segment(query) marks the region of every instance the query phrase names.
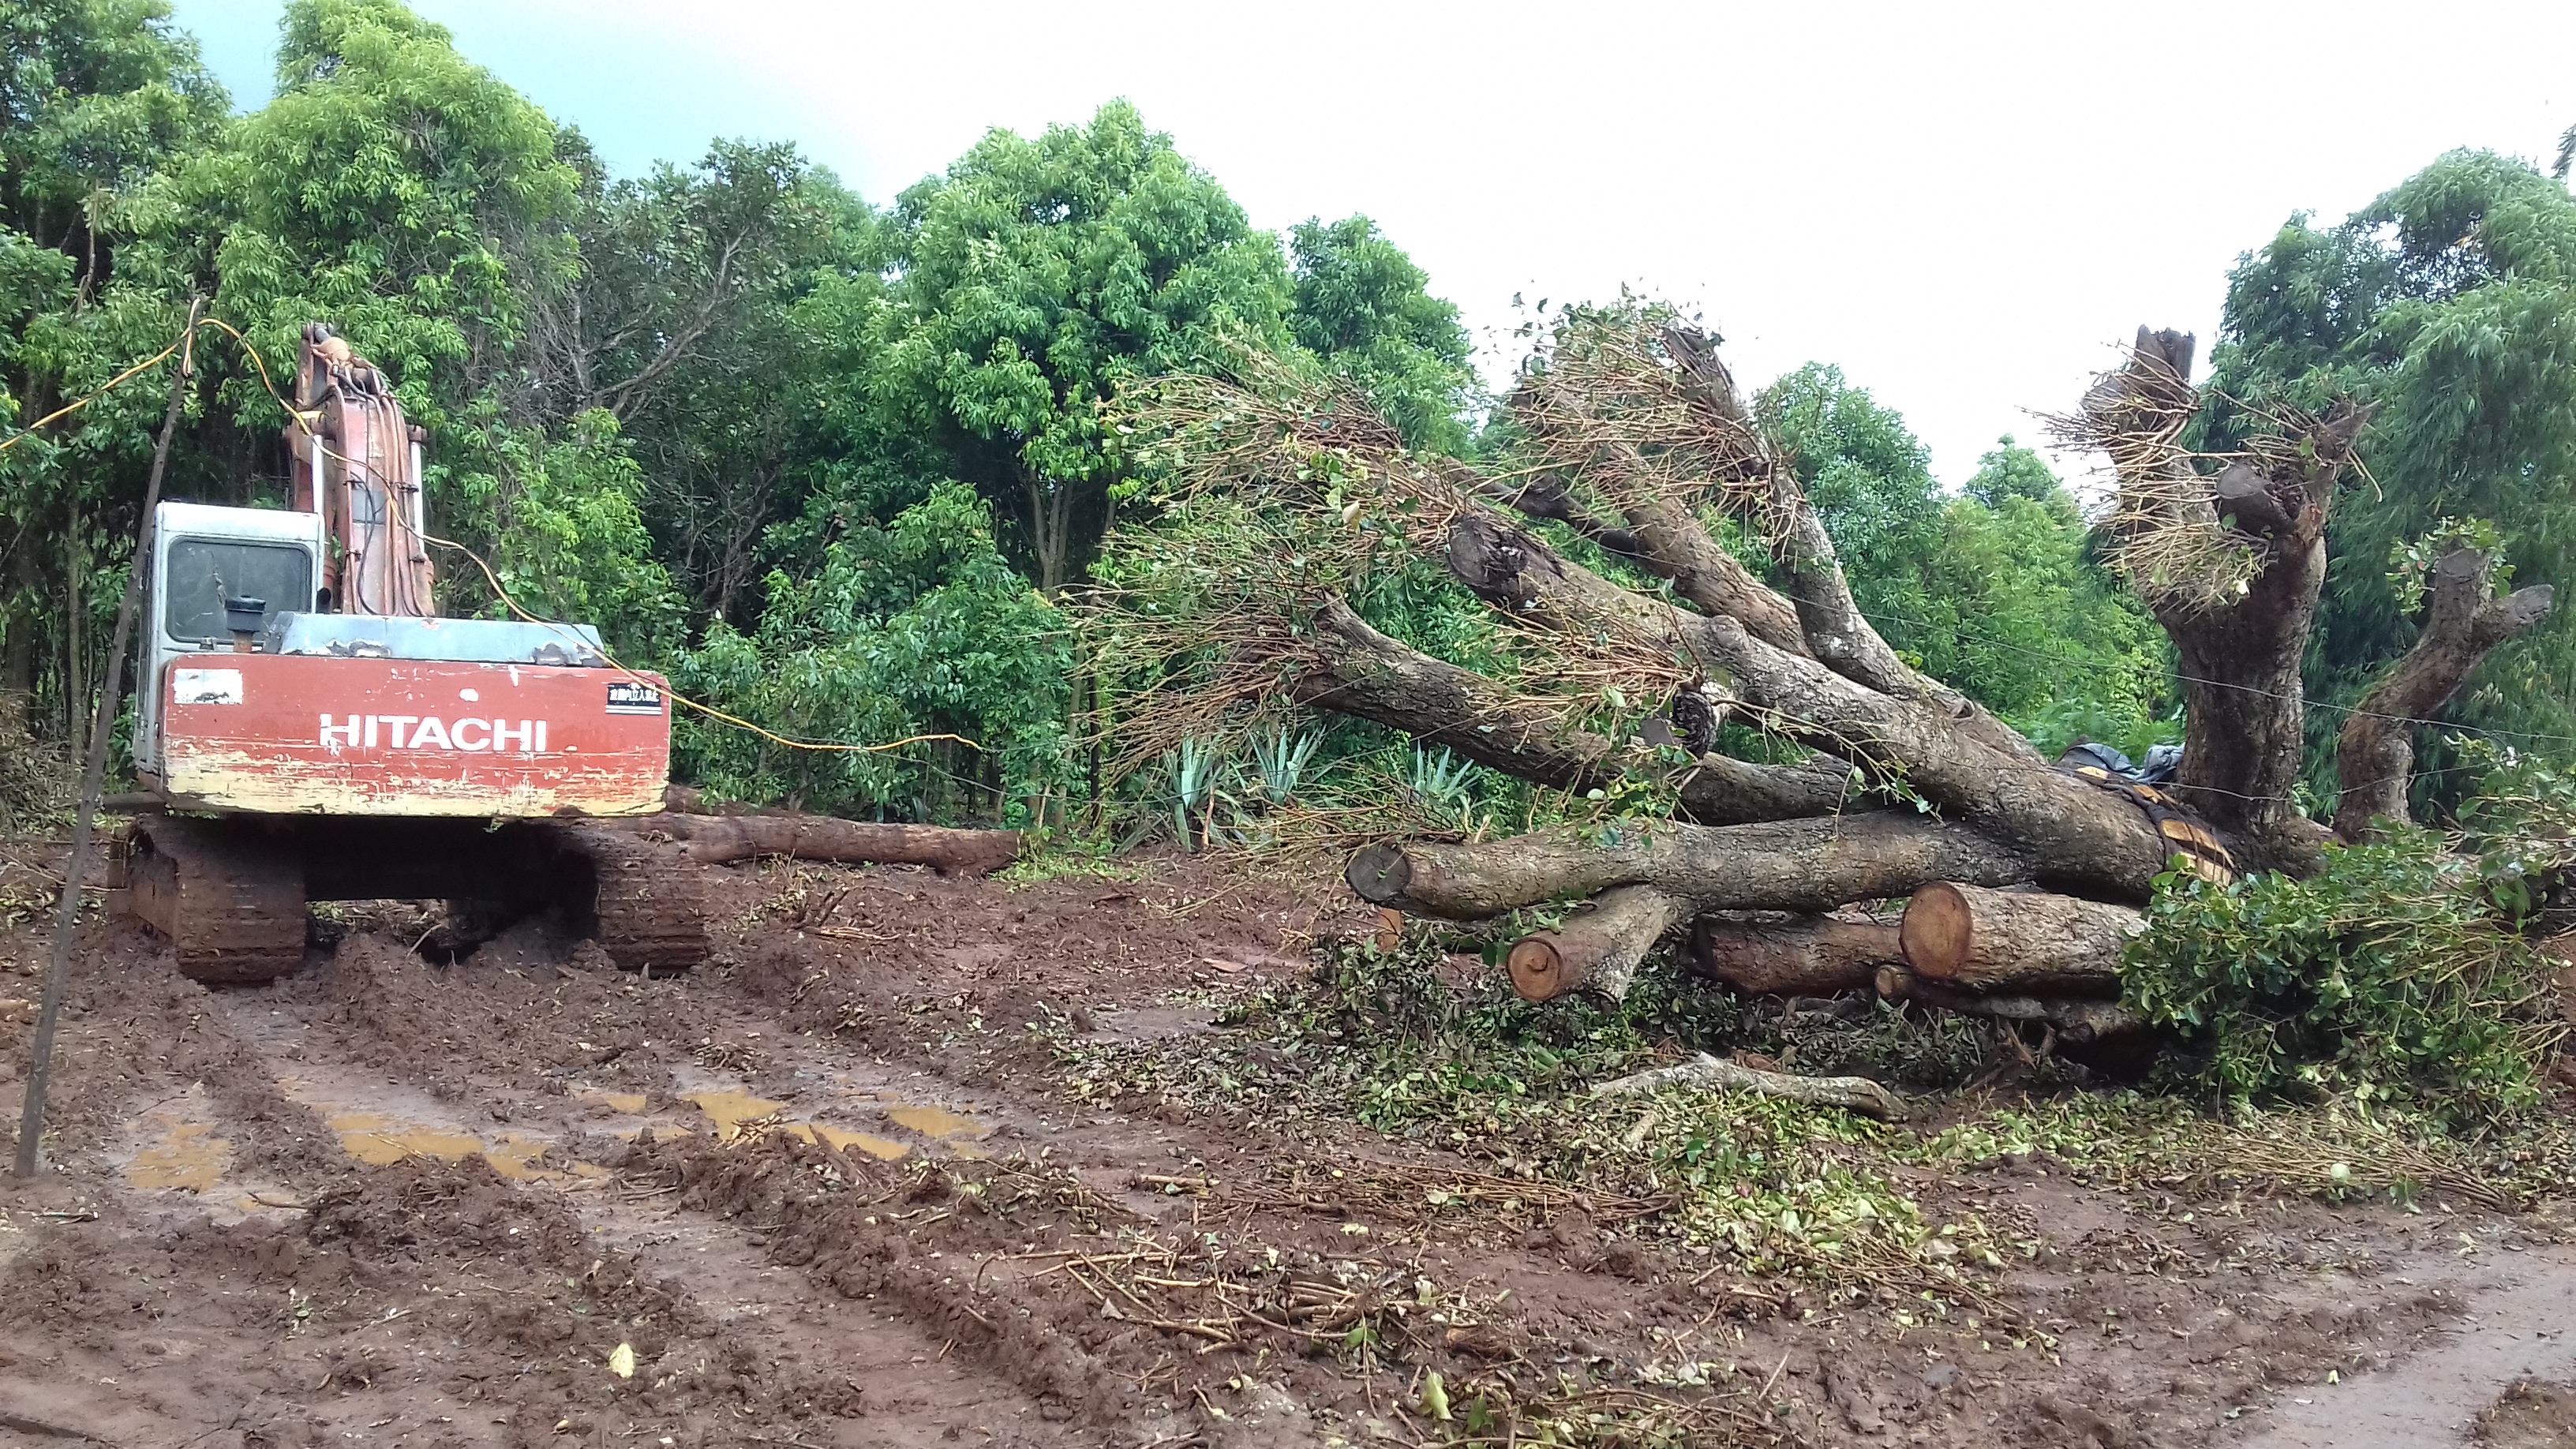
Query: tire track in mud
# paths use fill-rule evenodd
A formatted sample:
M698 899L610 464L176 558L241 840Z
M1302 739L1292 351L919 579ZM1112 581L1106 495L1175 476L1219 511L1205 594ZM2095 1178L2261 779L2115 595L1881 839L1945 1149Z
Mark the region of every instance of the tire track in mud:
M755 1341L772 1365L810 1365L848 1391L849 1426L864 1426L863 1443L903 1446L954 1442L962 1431L1002 1445L1063 1443L1050 1422L1051 1405L1014 1389L1013 1379L956 1353L956 1340L931 1333L891 1305L851 1301L774 1262L773 1244L761 1225L675 1204L667 1190L634 1186L624 1167L637 1137L717 1137L765 1123L873 1157L895 1158L970 1145L982 1121L893 1091L889 1072L799 1070L794 1095L846 1122L879 1113L875 1133L789 1117L785 1101L758 1096L746 1083L681 1062L667 1068L667 1086L639 1094L610 1090L575 1076L553 1078L562 1094L516 1092L481 1079L468 1058L463 1081L484 1090L448 1099L381 1067L383 1040L368 1031L316 1030L292 1007L270 1007L260 994L219 998L219 1009L267 1060L290 1065L277 1087L323 1122L355 1161L384 1167L411 1159L478 1160L525 1191L557 1197L579 1220L599 1252L627 1255L660 1292L687 1299L736 1340ZM763 1030L711 1001L695 1001L693 1019L756 1040Z

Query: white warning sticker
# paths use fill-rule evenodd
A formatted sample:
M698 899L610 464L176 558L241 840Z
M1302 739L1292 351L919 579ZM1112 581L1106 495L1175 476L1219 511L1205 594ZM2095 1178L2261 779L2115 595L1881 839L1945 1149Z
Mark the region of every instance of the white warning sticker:
M238 669L182 668L174 670L173 691L174 702L181 705L236 705L244 702L243 673Z

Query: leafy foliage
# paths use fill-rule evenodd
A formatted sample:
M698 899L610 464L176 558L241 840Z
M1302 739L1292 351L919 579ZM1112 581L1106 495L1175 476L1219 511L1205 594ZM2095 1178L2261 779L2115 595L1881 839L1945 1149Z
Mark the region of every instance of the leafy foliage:
M1471 441L1462 414L1474 392L1470 342L1455 305L1428 294L1428 276L1364 216L1355 216L1330 224L1312 218L1290 230L1289 248L1294 274L1290 327L1296 342L1362 388L1416 447L1459 454Z
M2539 1101L2539 1074L2562 1028L2540 1004L2545 962L2495 915L2476 859L2445 852L2439 836L2414 830L2377 844L2328 850L2326 868L2310 880L2265 873L2220 886L2181 871L2161 879L2144 934L2132 945L2123 965L2127 1000L2154 1021L2181 1030L2197 1050L2196 1081L2225 1100L2247 1101L2398 1097L2457 1121L2472 1122L2510 1115Z
M616 419L602 409L578 417L568 435L537 452L527 449L520 434L504 434L497 462L513 486L507 491L495 564L503 585L520 606L547 618L598 624L610 649L622 659L661 661L677 650L685 622L683 601L655 554L639 505L645 487L640 467L623 448Z
M680 740L687 761L711 790L737 798L790 800L815 809L871 814L892 805L922 819L984 814L1025 819L1025 801L1054 778L1063 749L1069 650L1054 611L1028 590L995 549L988 512L972 490L951 483L895 517L885 529L861 528L828 546L821 570L804 581L774 573L757 630L747 636L718 621L678 668L681 686L718 707L795 736L856 745L936 733L965 734L980 752L932 743L881 753L822 753L792 749L739 729L692 721Z

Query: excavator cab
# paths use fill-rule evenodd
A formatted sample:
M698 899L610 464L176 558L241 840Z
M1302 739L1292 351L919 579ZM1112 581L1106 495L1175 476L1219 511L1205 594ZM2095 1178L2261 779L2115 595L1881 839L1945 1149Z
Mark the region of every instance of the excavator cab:
M184 660L188 673L182 694L195 704L212 688L205 676L222 661L203 657L237 652L249 602L261 604L254 635L277 613L324 607L316 589L323 574L324 541L320 517L311 513L170 503L157 509L141 676L148 684L138 692L134 751L138 770L153 778L161 775L162 682L177 680L172 668Z

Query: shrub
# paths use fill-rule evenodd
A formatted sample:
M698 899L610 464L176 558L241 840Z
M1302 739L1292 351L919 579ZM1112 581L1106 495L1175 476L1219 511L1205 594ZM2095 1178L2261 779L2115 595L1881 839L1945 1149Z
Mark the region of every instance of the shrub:
M2335 1095L2403 1097L2455 1123L2472 1123L2525 1109L2539 1101L2542 1067L2562 1030L2544 1008L2545 962L2524 938L2505 929L2493 910L2478 857L2450 853L2431 831L2405 831L2384 843L2329 849L2323 871L2306 881L2268 873L2221 885L2179 871L2160 878L2145 932L2128 950L2126 999L2155 1022L2180 1030L2193 1049L2180 1073L2201 1088L2238 1103Z

